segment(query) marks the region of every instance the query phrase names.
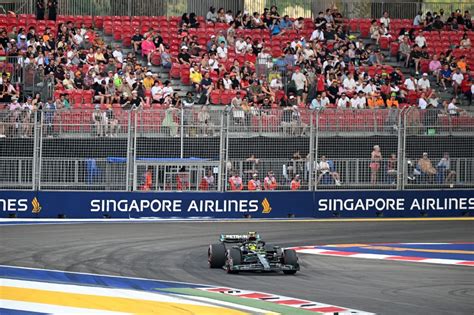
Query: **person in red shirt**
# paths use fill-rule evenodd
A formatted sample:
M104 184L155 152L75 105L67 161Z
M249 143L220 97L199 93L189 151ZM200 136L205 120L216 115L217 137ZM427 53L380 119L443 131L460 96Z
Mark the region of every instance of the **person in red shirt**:
M152 167L148 167L145 173L145 180L143 185L141 186L140 190L144 191L148 191L151 190L152 186Z
M261 189L261 184L257 177L257 173L253 174L252 178L248 183L248 190L251 191L260 191Z
M242 182L242 178L236 173L234 172L232 176L229 180L230 187L231 191L241 191L243 188Z
M267 190L276 190L278 186L276 179L273 173L273 171L269 171L267 177L265 177L264 182L264 189Z
M300 175L298 174L297 173L291 182L290 189L293 191L299 190L301 186Z

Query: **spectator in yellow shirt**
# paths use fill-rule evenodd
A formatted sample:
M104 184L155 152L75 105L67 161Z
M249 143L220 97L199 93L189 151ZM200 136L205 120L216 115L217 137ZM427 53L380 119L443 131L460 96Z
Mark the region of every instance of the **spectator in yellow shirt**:
M200 92L200 84L203 78L202 74L200 73L198 65L194 65L190 72L190 79L196 91Z
M147 72L144 79L143 80L143 86L144 86L146 90L150 90L154 85L154 79L152 78L152 74L151 72Z

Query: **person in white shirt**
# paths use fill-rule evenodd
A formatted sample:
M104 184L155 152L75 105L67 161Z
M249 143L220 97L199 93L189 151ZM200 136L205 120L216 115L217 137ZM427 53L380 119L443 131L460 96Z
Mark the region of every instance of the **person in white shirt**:
M239 37L235 43L235 51L237 55L243 55L246 53L247 49L247 44L243 38Z
M330 103L330 101L328 97L327 96L326 92L322 92L321 95L320 106L324 108L325 107L329 105Z
M419 90L425 90L430 89L430 82L428 78L428 74L424 72L422 78L418 80L417 85Z
M211 54L210 57L209 61L209 65L212 70L218 70L219 68L219 63L215 54Z
M321 28L316 28L312 33L311 38L310 36L310 41L315 41L313 40L320 41L324 41L324 33Z
M456 97L452 98L450 103L446 106L446 111L447 111L449 115L459 115L459 113L463 111L463 110L459 108L459 107L455 105L457 101Z
M270 88L274 89L278 89L279 90L283 88L283 84L281 78L278 76L272 79L270 83Z
M163 94L163 90L161 84L159 80L157 80L154 82L154 86L151 88L151 92L153 101L159 102L162 100Z
M367 102L363 92L361 91L352 99L351 103L351 107L354 109L362 109L366 108Z
M229 73L225 73L223 80L224 88L226 90L231 90L232 88L232 80L230 79L230 75Z
M304 91L307 84L307 80L305 74L301 73L299 67L297 67L291 78L295 83L297 92L297 101L299 105L302 101L304 102L306 98Z
M426 44L426 39L421 32L416 36L415 41L416 45L417 45L421 48L423 48Z
M452 79L454 91L454 94L457 95L463 80L464 80L464 76L461 72L461 69L457 67L456 72L455 71L452 75Z
M225 15L225 19L227 24L230 24L233 20L234 22L233 14L232 16L232 11L230 10L228 10Z
M115 48L115 49L112 54L115 59L120 63L123 63L123 54L121 50L121 48L118 44Z
M423 110L427 108L428 104L425 98L425 93L422 93L419 99L418 105L419 109Z
M342 108L346 108L351 107L351 101L344 92L343 94L342 92L341 96L337 102L337 107Z
M217 54L219 58L223 60L227 60L227 55L228 51L226 47L225 46L225 42L221 41L218 48L217 49Z
M405 78L404 84L407 90L412 91L416 91L416 84L414 79L413 76L411 76L406 79Z
M356 87L356 82L352 73L349 73L348 77L346 77L343 81L343 86L346 91L347 92L351 92L355 91Z
M389 15L387 11L386 10L383 14L383 15L380 19L380 23L388 30L390 29L390 25L391 19L390 21Z

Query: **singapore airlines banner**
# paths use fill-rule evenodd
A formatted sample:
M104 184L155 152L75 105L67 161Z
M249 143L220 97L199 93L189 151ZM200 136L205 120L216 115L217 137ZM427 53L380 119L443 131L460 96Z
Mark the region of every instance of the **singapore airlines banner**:
M54 218L58 217L75 218L218 218L226 219L241 218L331 218L336 217L347 218L370 217L421 217L462 216L474 214L474 190L432 190L430 191L328 191L306 192L264 192L212 193L172 192L162 193L118 192L90 192L0 191L0 217L35 218Z

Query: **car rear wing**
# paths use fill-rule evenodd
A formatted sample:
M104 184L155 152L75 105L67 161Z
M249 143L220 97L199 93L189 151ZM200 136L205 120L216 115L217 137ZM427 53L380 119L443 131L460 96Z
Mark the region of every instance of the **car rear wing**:
M235 234L222 234L220 237L220 242L231 243L240 243L248 241L249 237L249 235L245 234L241 235ZM260 239L260 237L257 233L255 236L257 241L261 240Z

